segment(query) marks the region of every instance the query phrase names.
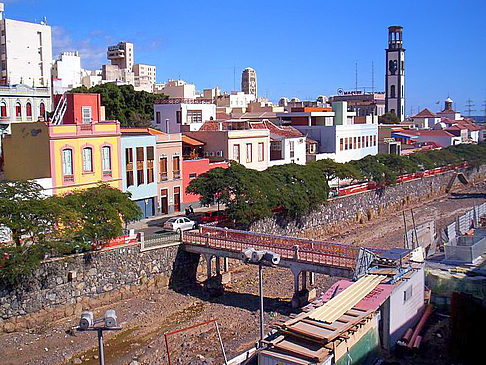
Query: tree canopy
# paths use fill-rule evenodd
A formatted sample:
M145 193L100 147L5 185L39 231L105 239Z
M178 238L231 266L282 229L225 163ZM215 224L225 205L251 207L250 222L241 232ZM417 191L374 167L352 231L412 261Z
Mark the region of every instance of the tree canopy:
M399 124L400 122L400 120L393 110L392 112L388 112L380 116L379 116L378 120L380 124Z
M141 216L141 211L137 204L129 199L129 195L106 185L77 191L61 196L46 197L41 186L34 182L28 181L6 181L0 183L0 224L10 229L15 245L7 244L0 245L0 280L10 284L14 283L23 275L29 274L36 269L46 254L56 255L69 253L81 249L91 249L91 243L103 243L122 234L123 222L134 220Z
M96 85L88 89L84 86L72 89L70 93L99 93L101 96L101 103L105 106L105 110L107 119L113 119L117 120L125 127L148 127L153 119L153 111L154 101L160 99L167 99L166 95L149 93L144 91L135 91L132 85L118 85L111 83Z
M396 183L398 176L426 169L469 161L479 164L486 163L486 144L482 143L478 145L460 145L438 150L420 152L405 156L383 154L369 155L359 160L341 164L329 159L317 161L304 165L290 164L272 167L260 172L249 169L233 161L228 169L217 168L202 174L190 182L186 193L199 194L201 204L226 203L228 216L240 225L247 226L255 221L272 215L273 211L277 210L286 217L293 219L307 212L327 200L329 188L328 182L336 178L343 179L373 181L382 186Z

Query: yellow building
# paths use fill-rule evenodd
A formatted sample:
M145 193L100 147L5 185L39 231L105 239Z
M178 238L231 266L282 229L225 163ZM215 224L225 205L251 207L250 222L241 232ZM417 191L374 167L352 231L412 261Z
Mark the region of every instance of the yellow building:
M44 187L46 194L62 194L75 189L83 189L96 186L102 183L121 189L120 155L120 127L118 121L99 121L102 114L99 104L99 95L93 94L85 94L78 98L75 96L81 94L72 94L66 98L69 106L61 124L55 125L43 122L33 123L17 123L12 126L12 134L4 138L4 172L6 180L34 180Z

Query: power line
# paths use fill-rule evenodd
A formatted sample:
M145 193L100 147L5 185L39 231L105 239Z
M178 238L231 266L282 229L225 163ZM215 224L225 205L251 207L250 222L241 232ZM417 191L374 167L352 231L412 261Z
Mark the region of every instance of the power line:
M471 112L476 110L471 107L474 107L475 105L471 99L467 99L466 102L465 106L466 108L466 112L469 118L470 116L471 118Z

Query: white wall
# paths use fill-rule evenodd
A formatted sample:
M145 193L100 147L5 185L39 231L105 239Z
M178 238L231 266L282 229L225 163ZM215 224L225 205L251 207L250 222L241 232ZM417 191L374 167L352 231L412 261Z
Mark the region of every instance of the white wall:
M76 87L81 86L81 77L82 73L81 66L81 60L77 52L62 52L60 59L56 60L52 70L52 77L60 79L60 85L61 89L57 90L53 86L53 94L62 93L66 91Z
M236 92L238 93L233 93L229 95L230 103L229 107L236 108L246 108L250 102L255 100L256 98L254 94L245 94L242 92Z
M188 125L187 120L187 110L202 110L202 123L194 123L190 124L190 131L198 131L204 122L212 119L216 119L216 104L199 104L195 103L193 104L154 104L154 118L153 125L154 127L167 133L181 133L181 125ZM176 114L180 109L181 113L181 124L177 123ZM160 112L160 123L157 123L157 112ZM167 131L167 125L166 120L168 120L169 131Z
M282 154L283 158L279 160L269 160L269 166L282 165L292 163L303 165L307 164L306 163L306 146L305 137L298 137L296 138L287 138L282 140ZM290 145L292 141L294 144L294 157L291 157Z
M324 126L294 126L302 133L319 142L319 148L316 157L317 160L328 158L334 159L337 162L343 163L353 160L358 160L368 155L376 155L378 152L378 124L352 124L350 125ZM361 138L363 135L365 138L365 147L366 145L366 136L372 140L376 137L376 145L370 144L366 148L361 144L360 148L347 149L340 150L340 141L342 137L344 145L345 138L352 138L354 143L354 138Z
M1 76L6 77L9 84L18 84L22 83L29 86L50 86L51 82L52 51L51 28L50 26L7 19L1 20L2 28L5 32L6 64L6 70L1 70ZM2 43L4 38L2 35L1 39Z
M390 313L389 324L390 344L394 345L399 338L403 335L406 330L414 324L424 307L424 283L425 277L423 268L414 273L410 279L406 279L393 290L389 298L389 305ZM412 289L412 296L406 301L404 301L404 292L411 287Z

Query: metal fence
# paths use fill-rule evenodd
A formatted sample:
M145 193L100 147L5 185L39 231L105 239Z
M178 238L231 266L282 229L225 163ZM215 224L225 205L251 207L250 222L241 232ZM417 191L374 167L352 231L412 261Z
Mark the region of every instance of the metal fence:
M203 226L200 232L183 232L183 242L186 244L201 245L224 250L239 252L251 247L258 250L270 250L279 254L282 258L317 264L350 269L354 269L356 264L359 248L352 246L301 239L292 237L278 236L242 231Z
M486 231L483 230L483 234L479 234L474 236L466 236L458 237L448 243L445 247L445 256L447 261L457 261L469 263L474 263L480 256L486 252Z
M141 252L171 246L176 245L181 243L181 237L179 233L171 232L167 232L167 233L147 235L148 236L141 235L140 239L140 243L141 247L140 248Z

